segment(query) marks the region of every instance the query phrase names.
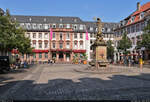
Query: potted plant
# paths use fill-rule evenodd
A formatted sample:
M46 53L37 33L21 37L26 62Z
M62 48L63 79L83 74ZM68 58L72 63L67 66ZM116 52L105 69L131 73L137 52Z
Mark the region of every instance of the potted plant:
M78 64L78 55L76 53L73 58L73 62L74 64Z
M82 55L83 59L82 57L83 61L83 64L87 64L87 55L88 54L84 53Z

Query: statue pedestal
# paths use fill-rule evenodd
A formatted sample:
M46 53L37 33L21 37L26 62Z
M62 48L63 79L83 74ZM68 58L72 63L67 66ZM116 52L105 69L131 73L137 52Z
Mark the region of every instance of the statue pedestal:
M96 46L95 53L96 57L95 55L96 59L96 63L95 64L97 65L95 65L97 69L100 67L107 67L109 62L107 60L107 47L105 46Z

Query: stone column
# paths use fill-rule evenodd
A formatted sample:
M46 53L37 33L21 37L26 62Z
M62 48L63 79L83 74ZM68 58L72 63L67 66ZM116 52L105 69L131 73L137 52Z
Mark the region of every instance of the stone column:
M66 53L63 53L64 61L65 63L66 61Z
M70 61L74 60L73 59L73 55L74 55L72 51L70 54Z
M114 52L114 63L116 63L116 52Z
M118 53L118 61L120 61L120 53L118 51L117 55Z
M57 51L56 56L56 61L57 63L59 59L59 55Z

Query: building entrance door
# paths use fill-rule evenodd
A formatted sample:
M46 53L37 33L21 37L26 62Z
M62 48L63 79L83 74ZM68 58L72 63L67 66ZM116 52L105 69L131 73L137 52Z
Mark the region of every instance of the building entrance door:
M70 53L66 53L66 58L68 63L70 60Z
M62 61L63 61L63 52L60 52L59 55L59 60Z

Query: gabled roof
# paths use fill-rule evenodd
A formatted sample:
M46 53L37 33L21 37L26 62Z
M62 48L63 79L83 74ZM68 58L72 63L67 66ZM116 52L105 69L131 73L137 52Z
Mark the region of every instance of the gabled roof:
M136 11L131 15L134 16L149 9L150 9L150 2L147 2L147 3L141 6L140 9L141 10Z
M147 3L141 6L139 10L136 11L131 14L130 18L133 17L134 16L135 17L134 22L130 22L132 21L129 19L127 23L127 25L133 24L139 22L143 20L144 19L140 19L140 13L144 12L148 13L150 13L146 11L150 10L150 2Z

